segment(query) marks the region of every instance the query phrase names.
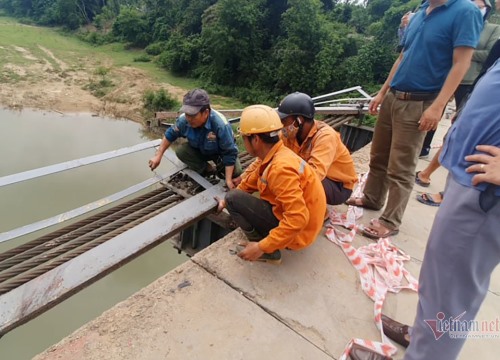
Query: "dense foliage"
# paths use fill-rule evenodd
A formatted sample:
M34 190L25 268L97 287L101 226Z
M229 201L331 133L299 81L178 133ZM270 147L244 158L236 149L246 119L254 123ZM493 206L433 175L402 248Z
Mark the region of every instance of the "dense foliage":
M136 61L153 59L162 67L177 75L199 78L207 90L236 97L248 102L274 102L290 91L304 91L314 96L359 84L368 89L384 81L396 56L397 29L402 15L419 4L420 0L368 0L364 1L334 0L0 0L0 8L10 15L26 19L42 25L61 26L73 30L78 29L82 38L96 45L112 41L120 41L137 48L143 48L147 54Z

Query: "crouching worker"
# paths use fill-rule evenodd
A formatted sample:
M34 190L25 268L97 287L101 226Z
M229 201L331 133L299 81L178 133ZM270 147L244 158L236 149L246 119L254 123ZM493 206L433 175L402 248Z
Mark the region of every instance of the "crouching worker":
M297 250L308 246L314 241L322 228L326 206L326 199L320 180L308 164L284 145L279 136L282 124L276 111L266 105L253 105L244 109L241 115L240 130L246 150L252 155L257 157L259 164L247 173L237 188L227 193L224 200L219 200L219 211L226 207L233 219L241 228L250 242L237 255L245 260L252 261L256 260L277 263L281 262L281 249ZM260 198L253 196L254 192L260 192Z
M180 110L182 114L177 118L175 125L167 129L159 148L154 157L149 160L149 167L153 170L158 167L165 152L176 139L180 137L187 138L188 142L178 146L175 150L177 157L191 169L204 176L218 174L224 178L229 189L233 189L235 186L232 179L238 177L242 171L238 156L238 151L231 126L225 116L211 108L208 94L203 89L193 89L183 97L183 105ZM207 161L215 162L215 167Z
M282 131L284 144L307 162L314 170L321 181L326 195L327 204L336 205L344 203L350 196L357 181L357 176L352 158L349 151L343 143L338 132L324 122L314 120L315 108L313 101L309 95L299 92L295 92L285 97L279 105L278 112L284 127Z

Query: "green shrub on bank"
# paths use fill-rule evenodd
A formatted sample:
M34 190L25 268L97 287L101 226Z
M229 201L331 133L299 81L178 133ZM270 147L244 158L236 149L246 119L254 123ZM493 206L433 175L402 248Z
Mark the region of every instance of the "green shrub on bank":
M145 50L148 55L155 56L159 55L164 49L165 47L165 43L163 42L157 42L152 44L151 44L146 47Z
M89 43L93 45L98 46L113 42L113 36L110 34L106 34L94 31L89 31L87 32L79 32L77 35L78 38L85 42Z
M150 111L155 112L159 111L176 110L180 107L180 103L176 100L167 92L163 89L157 91L151 90L147 90L143 96L144 108Z
M145 54L141 54L133 59L134 62L151 62L152 58L149 56Z

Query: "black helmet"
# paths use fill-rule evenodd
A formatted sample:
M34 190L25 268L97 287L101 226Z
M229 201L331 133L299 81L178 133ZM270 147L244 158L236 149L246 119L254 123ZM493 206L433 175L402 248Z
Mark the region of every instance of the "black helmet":
M312 100L310 96L304 93L296 92L286 96L281 102L279 106L277 111L281 119L283 119L291 115L301 115L308 119L313 119L315 112L315 108Z

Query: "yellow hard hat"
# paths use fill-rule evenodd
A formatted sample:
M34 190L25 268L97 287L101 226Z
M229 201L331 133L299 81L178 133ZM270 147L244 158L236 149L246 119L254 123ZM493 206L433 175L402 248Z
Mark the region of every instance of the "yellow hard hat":
M240 123L240 128L239 130L242 135L247 135L276 132L276 134L271 134L272 137L279 134L278 132L283 126L279 116L275 110L268 106L264 105L253 105L245 108L241 114Z

